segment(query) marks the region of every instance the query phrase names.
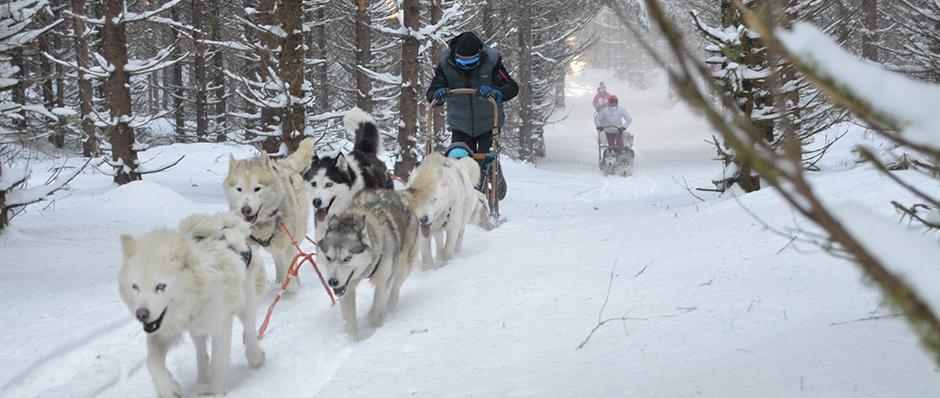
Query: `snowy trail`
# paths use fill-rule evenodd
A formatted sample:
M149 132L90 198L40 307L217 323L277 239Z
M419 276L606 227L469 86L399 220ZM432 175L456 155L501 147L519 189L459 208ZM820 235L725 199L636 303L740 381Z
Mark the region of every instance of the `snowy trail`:
M684 178L695 186L706 186L718 169L705 142L709 128L686 110L669 102L662 87L638 92L604 74L588 73L568 81L568 118L546 132L547 157L536 166L505 163L510 191L502 209L509 221L493 232L469 229L463 252L442 269L422 273L417 267L403 288L399 309L377 330L366 326L366 340L353 344L341 332L339 308L331 308L311 269L301 270L304 289L280 302L262 346L268 360L260 370L248 369L240 342L233 344L229 397L269 396L378 397L708 396L819 397L866 396L925 397L940 389L940 373L901 320L855 321L873 314L890 314L875 291L865 287L853 267L807 246L794 250L784 238L767 231L740 210L743 204L773 225L792 225L796 219L772 192L698 202L675 182ZM242 147L204 144L167 147L161 160L192 152L179 167L127 188L113 189L97 175L81 176L74 197L60 202L54 212L25 214L0 239L1 323L16 326L0 332L0 395L7 397L56 396L149 397L155 394L145 367L144 334L119 300L115 283L120 260L118 233L138 234L158 226L172 226L187 213L224 208L221 185L229 152L245 158L250 152ZM597 171L590 99L597 81L604 79L634 118L638 158L636 175L630 178L604 177ZM890 193L864 190L872 170L854 169L818 177L825 180L824 196L852 198L890 215ZM192 344L186 339L169 357L168 364L188 397L206 388L196 384ZM627 317L599 327L582 349L577 349L596 325L599 319ZM360 292L360 314L365 314L371 293L367 287ZM270 291L258 312L261 318L274 292Z

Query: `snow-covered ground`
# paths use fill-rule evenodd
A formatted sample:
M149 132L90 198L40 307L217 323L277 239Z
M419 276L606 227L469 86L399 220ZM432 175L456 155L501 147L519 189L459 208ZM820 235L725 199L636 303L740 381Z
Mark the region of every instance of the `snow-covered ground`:
M547 157L536 166L508 163L505 170L511 189L502 209L509 221L495 231L470 230L462 252L447 267L429 272L415 271L404 287L398 311L362 342L351 343L342 332L338 307L331 307L310 269L301 270L305 288L280 303L263 345L268 362L259 370L248 369L240 342L235 342L229 397L279 396L368 397L589 397L657 396L768 397L929 397L940 391L940 372L903 320L897 318L851 264L772 233L741 209L745 206L773 227L809 227L769 190L740 197L694 199L680 184L707 186L720 169L704 139L710 136L708 125L680 105L671 105L662 84L646 91L635 91L605 73L591 72L569 79L567 118L546 132ZM140 234L159 225L172 227L186 214L224 209L221 186L229 152L244 158L252 153L249 148L216 144L172 145L154 150L156 165L187 154L180 166L118 189L107 178L89 169L73 183L74 191L44 211L38 205L16 219L0 239L0 397L60 396L147 397L155 394L144 364L144 333L120 301L115 283L120 263L119 233ZM603 177L598 171L590 101L598 81L603 80L634 118L638 164L634 178ZM888 200L904 196L874 182L876 173L867 167L852 167L848 153L834 153L814 180L829 203L851 200L895 219ZM195 383L195 360L189 340L170 354L169 367L189 397L206 388ZM600 319L627 317L605 324L583 343ZM900 177L920 182L914 173L899 172ZM360 299L363 315L370 300Z

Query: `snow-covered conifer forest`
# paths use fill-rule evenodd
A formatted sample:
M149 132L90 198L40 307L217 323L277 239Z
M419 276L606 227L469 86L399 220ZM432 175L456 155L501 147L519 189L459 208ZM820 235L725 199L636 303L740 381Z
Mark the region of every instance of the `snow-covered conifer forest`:
M0 309L0 397L135 397L222 394L231 397L478 397L932 397L940 394L940 0L5 0L0 3ZM481 180L462 167L460 195L449 175L458 164L450 144L481 136L496 139L493 148L477 150ZM368 114L378 131L378 170L369 165L368 122L343 120L356 107ZM356 227L357 246L342 252L342 219L368 213ZM298 250L312 255L288 276L300 284L281 283L281 265ZM181 222L186 216L224 213L237 225ZM491 132L453 131L493 122L492 103L505 117ZM410 267L400 292L387 293L396 272L381 267ZM385 192L393 198L364 203L362 192ZM617 107L630 116L611 125L606 115ZM368 186L376 172L395 188ZM390 254L411 251L414 259L389 261ZM250 278L264 273L255 299ZM287 230L305 223L307 239ZM258 356L250 342L263 329ZM375 252L364 269L348 268ZM482 44L464 42L472 31Z

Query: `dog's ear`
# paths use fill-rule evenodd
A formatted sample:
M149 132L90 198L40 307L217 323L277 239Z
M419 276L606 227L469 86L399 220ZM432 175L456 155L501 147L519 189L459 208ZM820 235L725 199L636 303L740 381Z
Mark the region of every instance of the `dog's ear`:
M132 236L127 234L124 234L120 236L121 241L122 251L125 258L131 257L137 250L137 242Z
M344 154L341 153L337 156L336 161L336 167L339 171L344 173L348 172L348 162Z
M319 167L320 159L315 153L306 170L301 173L303 179L310 182L314 176L315 170Z
M230 152L229 161L229 172L231 172L236 168L237 162L237 161L231 153Z
M270 157L266 151L262 151L261 154L260 159L262 164L265 168L269 168L271 166Z

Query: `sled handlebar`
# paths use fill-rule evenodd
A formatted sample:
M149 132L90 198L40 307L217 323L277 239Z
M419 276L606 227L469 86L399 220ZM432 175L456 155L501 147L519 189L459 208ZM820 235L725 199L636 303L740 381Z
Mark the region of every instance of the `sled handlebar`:
M478 89L468 88L459 88L457 89L452 89L448 90L444 97L445 98L454 95L459 95L463 94L470 95L478 95ZM490 102L494 109L494 111L498 111L498 104L494 98L491 95L490 97L484 97ZM443 101L432 101L431 104L432 107L439 106L443 105Z
M493 121L493 125L496 132L493 136L494 137L493 146L493 150L498 153L499 149L499 138L501 129L500 120L499 103L491 96L485 97L492 106L494 115ZM443 105L443 101L436 100L431 102L427 113L428 139L425 152L426 156L432 152L433 138L433 129L431 128L433 119L434 112L430 110L436 107ZM478 90L470 88L449 89L443 98L455 95L478 95Z

